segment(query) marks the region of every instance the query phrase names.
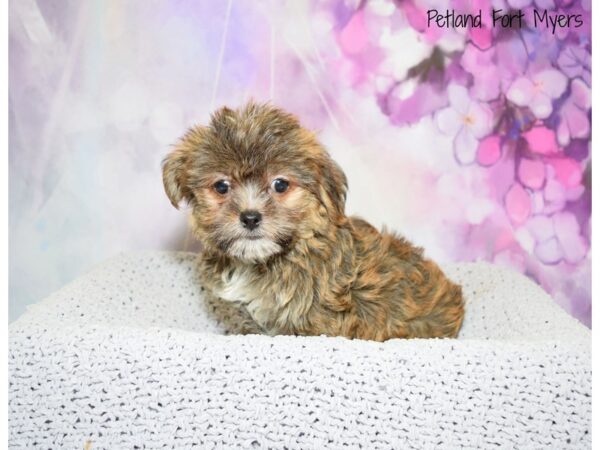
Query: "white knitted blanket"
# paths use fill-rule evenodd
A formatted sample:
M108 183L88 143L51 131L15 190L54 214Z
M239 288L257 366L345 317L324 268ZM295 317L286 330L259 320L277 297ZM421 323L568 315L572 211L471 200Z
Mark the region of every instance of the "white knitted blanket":
M236 321L235 311L226 303L208 304L203 297L194 268L194 256L189 253L149 252L117 256L39 303L9 327L9 448L94 449L179 448L375 449L484 448L588 448L591 444L591 347L589 330L561 310L539 287L520 274L483 263L459 264L445 268L450 277L462 284L467 300L467 315L459 340L392 340L384 343L323 337L282 337L223 335Z

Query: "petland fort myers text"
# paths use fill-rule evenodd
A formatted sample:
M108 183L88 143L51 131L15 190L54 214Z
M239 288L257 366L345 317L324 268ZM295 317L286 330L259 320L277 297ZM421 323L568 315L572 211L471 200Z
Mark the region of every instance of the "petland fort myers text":
M524 10L514 10L508 11L500 9L493 9L489 12L492 27L513 28L518 28L528 27L539 28L543 27L551 29L554 35L559 28L580 28L583 24L583 16L580 14L561 14L553 11L533 9L527 18ZM428 27L434 26L448 28L482 28L482 10L475 14L465 13L458 13L453 10L439 11L435 9L431 9L427 11L428 19Z

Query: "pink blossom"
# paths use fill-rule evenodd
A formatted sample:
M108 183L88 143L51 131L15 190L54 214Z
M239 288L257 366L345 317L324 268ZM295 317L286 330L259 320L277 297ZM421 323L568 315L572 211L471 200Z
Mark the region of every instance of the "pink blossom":
M544 126L536 126L522 135L526 140L531 151L544 155L555 154L559 152L560 150L557 145L554 131Z
M554 69L549 69L540 72L532 76L522 76L513 82L507 92L507 98L513 103L519 106L525 106L529 107L535 116L540 119L544 119L550 116L552 109L552 100L559 98L566 88L567 82L567 78L560 72Z
M482 49L486 49L491 46L493 37L492 32L492 17L488 14L482 14L481 27L470 27L467 32L469 38L476 46ZM492 7L491 0L454 0L452 5L457 12L461 13L476 14L480 11L489 11Z
M467 89L463 86L453 84L447 87L450 106L440 111L436 115L437 125L442 132L454 137L453 145L455 156L460 164L471 164L475 159L478 147L478 140L489 134L493 126L493 113L487 105L473 100L469 97Z
M545 179L545 166L543 162L538 160L532 160L523 158L519 163L518 172L519 178L523 185L533 189L538 189L543 186Z
M514 224L521 224L525 222L531 213L531 199L529 195L519 183L514 183L508 191L505 197L505 209L508 216Z
M564 172L561 176L562 180L556 177L555 168L551 163L546 166L546 182L544 187L539 210L545 214L552 214L556 212L561 211L565 208L567 201L573 201L578 199L583 193L585 189L581 184L574 184L575 180L580 179L581 171L576 169L567 167L563 168Z
M351 55L360 53L367 48L369 41L367 30L365 26L363 12L359 11L353 15L349 22L348 22L339 35L339 42L340 46L345 53Z
M492 43L492 30L487 26L483 25L479 28L470 28L468 32L471 39L478 47L482 49L486 49L490 47Z
M480 141L478 149L477 158L478 163L484 166L489 166L495 164L501 156L501 152L500 137L496 135L492 135L487 137Z
M548 160L549 164L553 167L556 180L560 182L565 188L571 188L579 185L582 178L582 172L580 164L576 160L569 158L555 158Z

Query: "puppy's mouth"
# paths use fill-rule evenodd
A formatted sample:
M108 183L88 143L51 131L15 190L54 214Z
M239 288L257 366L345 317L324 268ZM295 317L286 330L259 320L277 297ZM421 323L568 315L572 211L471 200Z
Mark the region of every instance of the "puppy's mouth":
M251 235L247 236L244 236L238 239L245 240L257 240L265 238L263 237L265 236L257 235Z
M219 243L219 247L221 251L230 255L241 259L255 262L265 260L273 255L287 251L293 241L291 237L278 237L274 238L268 237L263 234L248 233L248 234L237 236Z
M262 239L267 239L266 237L260 234L247 234L249 235L244 235L229 239L223 240L219 242L219 248L225 252L229 250L233 244L237 242L258 241Z

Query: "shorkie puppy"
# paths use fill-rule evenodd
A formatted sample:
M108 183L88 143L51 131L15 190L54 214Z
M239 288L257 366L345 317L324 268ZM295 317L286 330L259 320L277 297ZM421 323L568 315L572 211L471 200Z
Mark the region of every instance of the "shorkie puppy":
M199 269L203 286L219 299L242 304L247 319L242 332L251 333L340 336L381 341L393 338L456 337L463 320L464 306L461 288L447 279L435 263L423 257L423 251L402 238L387 232L381 233L361 218L349 217L344 214L347 184L345 175L312 133L302 127L295 117L273 106L251 103L237 111L225 107L213 114L210 125L192 127L163 162L163 179L166 192L175 208L184 199L192 208L192 228L203 247L199 257Z

